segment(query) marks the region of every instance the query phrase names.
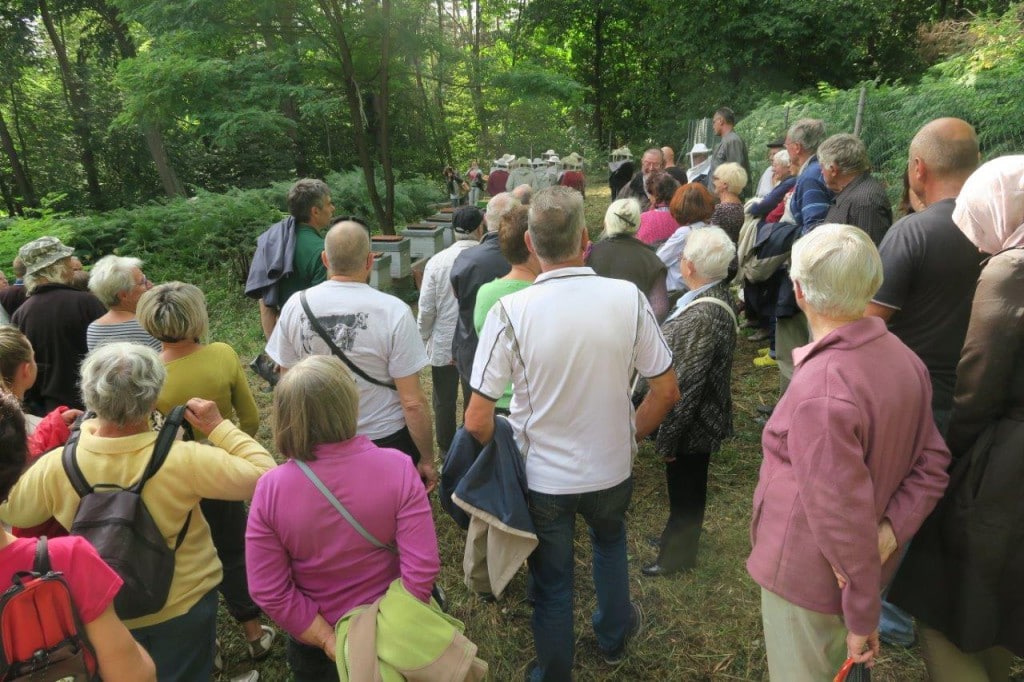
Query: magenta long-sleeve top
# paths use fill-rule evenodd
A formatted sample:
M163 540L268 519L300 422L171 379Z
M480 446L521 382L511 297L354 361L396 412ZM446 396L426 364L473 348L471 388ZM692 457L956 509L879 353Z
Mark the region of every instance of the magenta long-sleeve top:
M397 450L379 448L363 435L344 442L317 446L314 450L315 459L307 464L365 529L383 543L397 545L398 555L373 546L342 517L292 460L260 477L250 508L246 536L246 560L250 595L271 619L296 638L310 626L319 612L332 626L350 609L373 601L384 594L391 582L400 576L406 589L426 602L440 567L437 541L429 502L417 471L410 458Z

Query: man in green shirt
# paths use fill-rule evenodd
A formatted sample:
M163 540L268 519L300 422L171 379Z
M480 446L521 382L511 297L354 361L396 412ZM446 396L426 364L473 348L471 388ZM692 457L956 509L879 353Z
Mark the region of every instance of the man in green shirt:
M329 226L334 210L329 188L324 181L316 179L301 179L294 184L289 191L287 200L290 214L295 221L295 246L292 272L278 280L278 306L270 307L260 300L261 322L268 340L276 325L280 309L293 294L325 281L327 272L320 257L324 249L324 233Z

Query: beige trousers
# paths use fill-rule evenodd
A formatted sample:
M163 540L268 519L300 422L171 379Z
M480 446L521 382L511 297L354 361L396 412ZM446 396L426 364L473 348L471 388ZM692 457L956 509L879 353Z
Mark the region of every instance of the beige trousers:
M930 680L934 682L1008 682L1012 653L1006 649L1001 647L993 647L980 652L969 654L963 652L940 632L922 625L920 629L920 643Z
M761 588L762 616L770 679L774 682L830 682L846 660L847 651L846 640L847 630L840 616L821 613L802 608L769 591Z
M776 324L776 360L778 364L780 373L780 396L785 393L793 374L794 368L792 354L793 349L805 345L810 342L810 333L806 317L802 312L788 318L778 318Z

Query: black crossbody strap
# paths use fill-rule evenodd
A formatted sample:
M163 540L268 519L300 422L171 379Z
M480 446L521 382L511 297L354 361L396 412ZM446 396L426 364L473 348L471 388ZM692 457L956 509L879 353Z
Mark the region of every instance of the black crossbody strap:
M370 383L393 390L398 390L393 383L381 381L371 376L353 363L341 349L337 346L312 312L306 298L306 291L299 292L300 302L313 330L329 347L334 355L344 362L353 373Z
M48 550L46 536L40 536L37 540L33 569L34 572L40 575L44 575L52 571Z

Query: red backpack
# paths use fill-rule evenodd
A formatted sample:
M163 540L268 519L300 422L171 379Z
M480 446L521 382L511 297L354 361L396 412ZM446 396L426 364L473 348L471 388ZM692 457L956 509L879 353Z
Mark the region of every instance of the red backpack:
M53 682L57 681L90 682L98 680L96 655L85 633L83 624L62 573L51 570L46 537L40 537L37 541L33 570L14 573L10 587L0 597L0 682Z

